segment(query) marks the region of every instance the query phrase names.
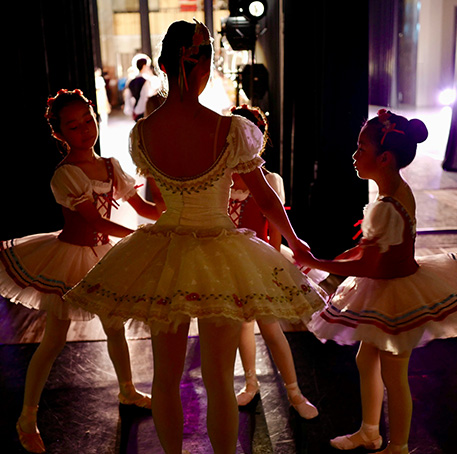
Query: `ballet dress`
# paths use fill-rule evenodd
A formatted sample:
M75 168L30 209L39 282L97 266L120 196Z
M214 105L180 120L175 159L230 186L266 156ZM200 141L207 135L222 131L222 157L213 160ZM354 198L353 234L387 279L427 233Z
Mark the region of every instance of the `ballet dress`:
M379 246L381 254L382 275L374 277L349 277L344 280L330 298L325 308L314 314L308 327L321 341L333 340L342 345L350 345L360 341L369 343L384 351L399 354L423 345L434 339L457 337L457 262L455 253L433 255L414 258L414 249L416 230L416 222L397 199L390 197L381 197L365 207L361 228L363 241L374 243Z
M231 189L229 203L229 215L234 224L237 228L247 228L255 231L258 237L267 242L269 241L268 232L268 221L261 211L255 200L248 189ZM319 270L300 266L295 263L293 252L290 248L283 244L280 244L280 251L290 262L294 264L311 279L316 283L320 283L328 277L329 273ZM264 170L266 180L278 196L283 204L285 203L285 194L283 180L279 174Z
M218 134L216 129L214 148L215 160L211 167L197 176L182 178L171 177L155 166L144 146L142 130L145 121L140 120L132 130L130 137L130 152L140 174L154 178L161 192L167 208L156 223L143 226L116 244L79 284L65 295L64 299L89 311L106 316L107 321L132 318L143 321L150 326L152 335L162 332L175 332L180 324L189 322L191 318L207 319L216 324L236 323L258 319L274 321L283 319L298 323L304 320L308 321L312 313L323 307L326 295L275 249L257 236L253 230L236 228L228 215L228 206L232 173L245 173L263 165L264 161L259 155L263 139L259 129L244 117L233 116L222 151L216 148Z
M56 200L62 207L64 219L64 226L62 230L46 233L34 234L20 238L1 242L0 259L0 294L14 303L21 304L29 308L51 312L58 318L64 320L91 320L94 315L80 308L72 306L61 297L74 286L97 262L112 247L112 243L107 235L94 231L76 210L77 205L88 200L92 201L101 215L109 219L112 205L116 206L118 199L127 200L136 193L135 179L123 172L116 158L104 158L109 177L106 181L90 180L80 168L72 164L63 163L57 167L51 181L51 188Z

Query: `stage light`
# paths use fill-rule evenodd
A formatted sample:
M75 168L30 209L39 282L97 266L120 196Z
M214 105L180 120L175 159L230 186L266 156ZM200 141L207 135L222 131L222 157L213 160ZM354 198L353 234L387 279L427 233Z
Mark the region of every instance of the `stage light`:
M267 0L229 0L229 6L230 14L234 16L239 16L241 15L252 21L258 21L266 15L268 7L268 3Z
M260 1L254 1L249 4L248 9L249 14L253 17L258 19L259 18L263 17L266 12L266 8L265 3L264 3Z
M447 88L440 93L438 97L440 104L447 106L451 105L455 102L457 97L456 92L456 90L451 88Z
M237 51L246 50L254 50L257 37L256 26L244 16L231 17L231 16L226 18L221 19L221 34L226 37L233 50Z

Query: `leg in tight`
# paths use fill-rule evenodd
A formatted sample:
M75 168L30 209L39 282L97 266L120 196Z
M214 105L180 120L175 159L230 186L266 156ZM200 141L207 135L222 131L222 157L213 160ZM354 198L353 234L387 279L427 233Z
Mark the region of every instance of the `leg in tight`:
M302 417L308 419L316 417L318 413L317 409L302 395L298 386L296 373L293 356L290 347L289 343L283 331L279 322L270 323L266 323L259 320L258 323L261 333L272 355L274 362L280 373L285 384L289 400Z
M234 378L234 367L240 334L241 325L215 325L208 321L199 320L199 326L201 353L201 365L202 377L206 388L208 401L207 410L207 427L214 454L235 454L238 432L238 407L234 392L233 382Z
M176 333L162 333L152 336L154 371L152 390L152 413L155 426L162 446L166 454L181 454L183 434L183 413L180 392L180 384L185 362L189 323L179 325Z
M281 374L283 380L286 385L297 382L297 378L295 368L293 357L289 344L279 323L280 322L266 323L259 320L258 323L262 336L272 355L275 364Z
M252 400L259 389L259 386L256 374L256 344L254 331L255 323L254 321L242 323L240 338L239 349L240 356L244 371L246 380L245 386L237 396L238 405L243 406L248 404Z
M353 449L358 446L375 447L379 448L382 441L379 435L379 424L383 400L384 390L381 374L380 351L373 345L361 342L356 359L360 377L360 382L362 409L362 424L361 429L353 434L337 438L331 441L332 446L341 449Z
M387 390L389 420L390 436L390 445L386 452L408 452L407 447L412 416L412 399L409 385L408 374L409 361L411 352L409 351L399 355L394 355L388 352L380 352L382 378Z
M130 404L134 404L141 407L150 408L150 398L136 390L132 382L132 376L129 350L125 334L125 330L122 322L118 326L110 327L101 319L104 331L107 337L107 342L108 352L117 376L120 390L119 398L122 403Z
M46 325L43 339L33 355L28 367L25 384L23 408L19 421L21 427L23 431L28 433L37 432L36 421L36 413L42 392L50 372L55 360L62 350L66 343L67 334L70 324L70 320L60 320L54 315L48 312L46 321Z

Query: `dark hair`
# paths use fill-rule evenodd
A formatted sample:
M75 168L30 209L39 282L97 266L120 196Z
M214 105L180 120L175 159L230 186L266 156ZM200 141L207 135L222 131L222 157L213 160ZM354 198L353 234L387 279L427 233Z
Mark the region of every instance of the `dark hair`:
M425 141L428 136L428 131L424 123L418 119L409 120L403 116L397 115L389 111L380 110L377 117L371 119L365 123L365 127L369 128L372 139L378 147L378 154L388 151L394 155L399 169L403 168L410 164L414 159L416 154L417 144Z
M190 49L193 45L193 39L197 24L184 21L176 21L170 25L164 38L163 37L161 54L158 60L159 67L164 69L168 77L179 77L180 57L183 48ZM198 53L191 56L197 60L203 56L211 59L213 49L211 44L199 45ZM195 63L184 61L184 69L188 75L193 68Z
M141 58L137 60L136 65L138 70L141 71L144 66L147 65L147 59L143 58Z

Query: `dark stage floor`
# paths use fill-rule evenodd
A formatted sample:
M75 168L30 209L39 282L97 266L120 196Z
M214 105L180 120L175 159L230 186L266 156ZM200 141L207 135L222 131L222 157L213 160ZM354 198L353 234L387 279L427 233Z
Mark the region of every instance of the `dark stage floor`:
M240 412L240 432L237 453L277 453L282 454L303 453L318 454L337 453L328 444L329 438L356 430L360 421L360 407L357 372L354 360L356 347L342 347L330 342L323 345L307 332L286 333L294 353L300 385L303 391L320 410L320 416L311 422L302 420L289 407L283 386L261 337L257 336L258 353L257 366L261 383L261 399L247 411ZM119 407L117 403L117 386L113 369L107 354L105 341L68 343L55 365L43 394L39 414L39 424L45 444L50 454L150 454L161 453L151 416ZM414 412L410 441L410 452L416 454L455 454L457 442L457 338L434 342L414 351L411 361L410 375L414 404ZM7 454L24 453L17 440L14 426L21 407L26 366L37 344L0 345L1 388L0 393L1 410L0 415L1 439L0 452ZM206 398L199 371L199 337L190 337L187 363L181 390L185 407L185 447L193 454L206 454L211 452L205 426ZM135 381L141 390L149 391L152 376L152 356L150 340L129 340ZM243 385L241 364L238 358L236 373L236 390ZM357 453L365 450L351 451Z

